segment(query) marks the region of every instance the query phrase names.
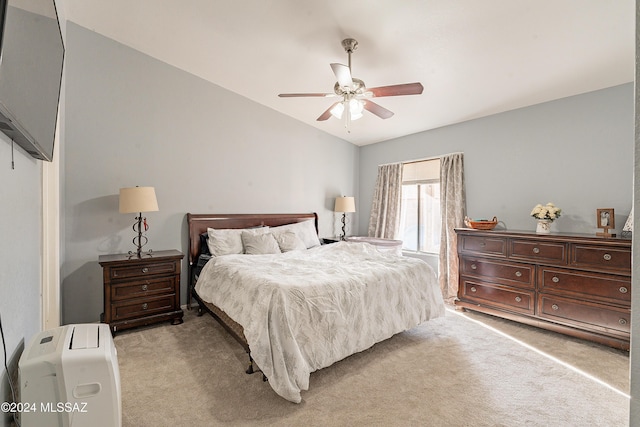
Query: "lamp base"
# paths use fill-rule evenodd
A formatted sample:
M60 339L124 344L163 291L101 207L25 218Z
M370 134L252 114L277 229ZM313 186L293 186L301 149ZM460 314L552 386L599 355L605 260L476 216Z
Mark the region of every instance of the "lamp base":
M139 213L139 216L135 218L136 220L132 227L133 231L137 232L137 236L134 237L132 241L137 249L135 252L131 251L128 252L129 258L133 258L135 255L137 258L141 258L144 256L152 256L152 250L150 249L143 253L142 251L142 247L147 244L148 240L146 236L143 235L143 229L145 232L149 229L146 219L142 217L142 213Z

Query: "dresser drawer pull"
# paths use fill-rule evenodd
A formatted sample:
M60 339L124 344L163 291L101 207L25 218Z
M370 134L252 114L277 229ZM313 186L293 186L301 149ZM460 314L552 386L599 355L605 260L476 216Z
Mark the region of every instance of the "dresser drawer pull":
M540 251L540 249L536 247L535 247L532 249L533 253L538 254Z
M477 292L477 291L476 287L472 287L470 288L471 292L475 292L473 293Z
M146 267L142 268L142 273L146 273L150 270Z
M561 280L556 276L553 276L552 278L552 282L557 283Z
M477 265L476 264L472 264L471 267L472 270L476 270L477 269Z
M485 247L486 245L486 244L484 241L480 243L481 248L482 247Z
M624 294L628 292L628 291L627 287L626 287L623 286L619 288L619 292Z
M516 298L515 296L515 301L517 302L521 302L522 300L523 299L519 296L517 296Z
M623 318L620 318L619 320L619 324L621 325L625 325L627 324L627 320Z
M516 271L515 274L516 277L522 277L522 272L518 271Z
M142 309L145 310L148 308L148 304L146 303L145 302L142 306Z
M146 285L142 285L142 291L147 291L148 289L148 285L144 284Z
M610 254L606 253L603 255L603 259L607 261L611 260L612 258L612 256Z
M553 310L559 310L559 306L556 304L554 304L551 306Z

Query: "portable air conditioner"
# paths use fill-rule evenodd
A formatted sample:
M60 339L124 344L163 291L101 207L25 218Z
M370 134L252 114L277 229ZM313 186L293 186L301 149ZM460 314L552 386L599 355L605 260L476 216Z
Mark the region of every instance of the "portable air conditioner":
M34 337L25 349L19 361L19 371L22 409L21 414L21 427L58 426L62 427L99 426L118 427L122 425L120 380L116 349L108 325L104 324L75 324L61 327L42 332Z

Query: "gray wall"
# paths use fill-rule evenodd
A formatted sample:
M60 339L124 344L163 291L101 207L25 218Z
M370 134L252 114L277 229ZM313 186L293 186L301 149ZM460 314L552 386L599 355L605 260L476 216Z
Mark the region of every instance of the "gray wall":
M615 87L532 106L364 147L360 151L359 182L360 189L359 232L366 233L378 164L438 156L455 152L464 152L467 211L470 218L491 218L496 215L501 222L500 227L535 231L535 222L529 215L535 204L551 201L563 209L563 216L552 225L552 231L590 233L596 233L596 208L614 208L616 229L620 231L630 212L632 203L634 112L634 85L630 83Z
M187 242L185 213L248 213L317 212L320 216L320 236L335 236L334 198L340 194L356 194L358 147L308 126L72 23L67 22L67 33L64 185L65 251L62 277L63 323L97 321L103 309L101 270L97 262L99 254L125 253L133 247L131 226L135 216L118 214L118 188L138 185L155 187L160 211L146 214L150 226L148 247L156 250L176 248L186 253ZM183 264L183 303L186 296L186 260Z
M42 238L41 227L41 163L31 157L16 145L13 154L15 169L11 167L12 157L10 140L0 133L0 219L0 233L2 240L0 247L0 259L2 263L0 270L0 314L6 342L8 365L16 364L24 345L40 330L41 319L40 314L41 242ZM8 385L3 367L0 376L0 401L7 401ZM8 414L2 413L2 425L9 425Z

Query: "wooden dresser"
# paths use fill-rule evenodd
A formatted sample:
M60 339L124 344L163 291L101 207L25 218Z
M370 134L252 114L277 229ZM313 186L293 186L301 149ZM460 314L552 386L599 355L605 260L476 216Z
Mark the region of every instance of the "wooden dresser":
M140 258L136 256L131 257L127 254L105 255L99 257L99 263L103 268L104 302L104 312L102 316L102 321L109 324L113 334L119 330L169 320L174 324L182 323L183 312L180 306L180 280L182 253L176 250L154 252L151 256L147 255Z
M469 229L456 229L458 241L459 269L460 274L457 306L494 315L619 348L628 350L630 337L631 273L631 239L605 238L581 234L555 234L543 235L530 232L506 231L484 231Z

